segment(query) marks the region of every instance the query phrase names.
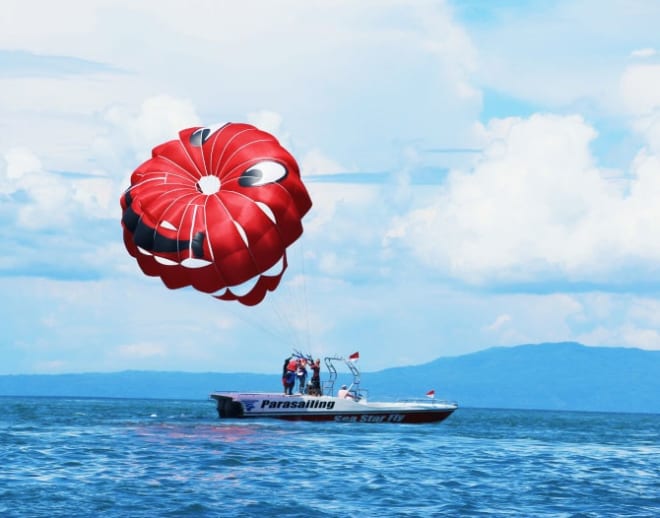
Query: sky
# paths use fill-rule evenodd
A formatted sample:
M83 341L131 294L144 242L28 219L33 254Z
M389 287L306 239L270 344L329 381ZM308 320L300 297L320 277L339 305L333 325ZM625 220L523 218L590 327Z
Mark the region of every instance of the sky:
M378 0L188 1L63 0L59 2L3 0L0 27L0 233L0 374L109 372L129 369L277 373L293 348L318 356L360 352L362 370L371 371L475 352L489 347L574 340L587 345L660 349L660 79L660 4L654 0L600 0L458 1ZM161 143L174 138L182 128L228 122L248 122L273 133L296 158L314 205L303 221L304 234L289 250L289 265L279 289L254 308L220 300L190 289L168 290L158 278L145 276L123 246L119 197L129 185L131 172Z

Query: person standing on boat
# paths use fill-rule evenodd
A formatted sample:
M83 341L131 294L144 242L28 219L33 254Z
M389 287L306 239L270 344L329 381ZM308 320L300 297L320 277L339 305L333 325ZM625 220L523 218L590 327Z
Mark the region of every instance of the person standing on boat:
M282 383L284 390L284 394L287 394L287 373L288 369L287 368L291 358L289 355L284 361L282 375Z
M296 376L295 371L287 371L286 387L286 391L285 394L292 395L293 395L293 390L295 386Z
M299 393L304 395L305 391L305 387L307 375L308 373L306 367L306 360L303 358L298 360L296 371L296 376L298 380L299 384Z
M309 394L321 396L320 375L320 359L316 359L311 365L310 367L312 371L312 376L310 382L310 387Z
M283 374L282 381L284 388L284 395L292 395L295 384L296 377L295 373L296 369L296 359L292 357L288 357L285 361L283 368Z

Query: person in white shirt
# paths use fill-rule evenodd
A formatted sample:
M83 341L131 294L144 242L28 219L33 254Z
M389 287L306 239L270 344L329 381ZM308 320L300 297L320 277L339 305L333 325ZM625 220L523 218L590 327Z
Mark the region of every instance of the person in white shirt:
M354 399L352 394L349 391L346 385L342 385L340 390L338 392L337 397L341 399Z

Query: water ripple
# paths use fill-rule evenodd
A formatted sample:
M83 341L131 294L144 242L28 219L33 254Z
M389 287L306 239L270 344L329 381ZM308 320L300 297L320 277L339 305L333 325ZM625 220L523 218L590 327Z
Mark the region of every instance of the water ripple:
M433 425L368 425L352 423L290 423L275 421L219 421L211 403L194 401L83 400L50 398L3 398L5 413L0 419L0 453L4 470L0 472L0 515L5 516L118 516L374 516L617 516L640 517L660 515L660 416L461 409L444 423Z

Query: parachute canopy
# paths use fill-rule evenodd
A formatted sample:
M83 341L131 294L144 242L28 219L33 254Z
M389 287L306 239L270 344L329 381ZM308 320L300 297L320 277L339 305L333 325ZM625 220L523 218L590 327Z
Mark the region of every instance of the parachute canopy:
M126 248L145 274L160 277L166 286L173 289L189 286L223 300L236 300L247 305L258 304L268 292L276 289L287 266L286 249L303 233L302 218L311 208L311 200L301 180L298 166L292 155L282 147L273 135L244 123L229 123L210 127L195 127L182 130L178 138L153 148L152 156L132 173L130 186L121 197L123 237Z

